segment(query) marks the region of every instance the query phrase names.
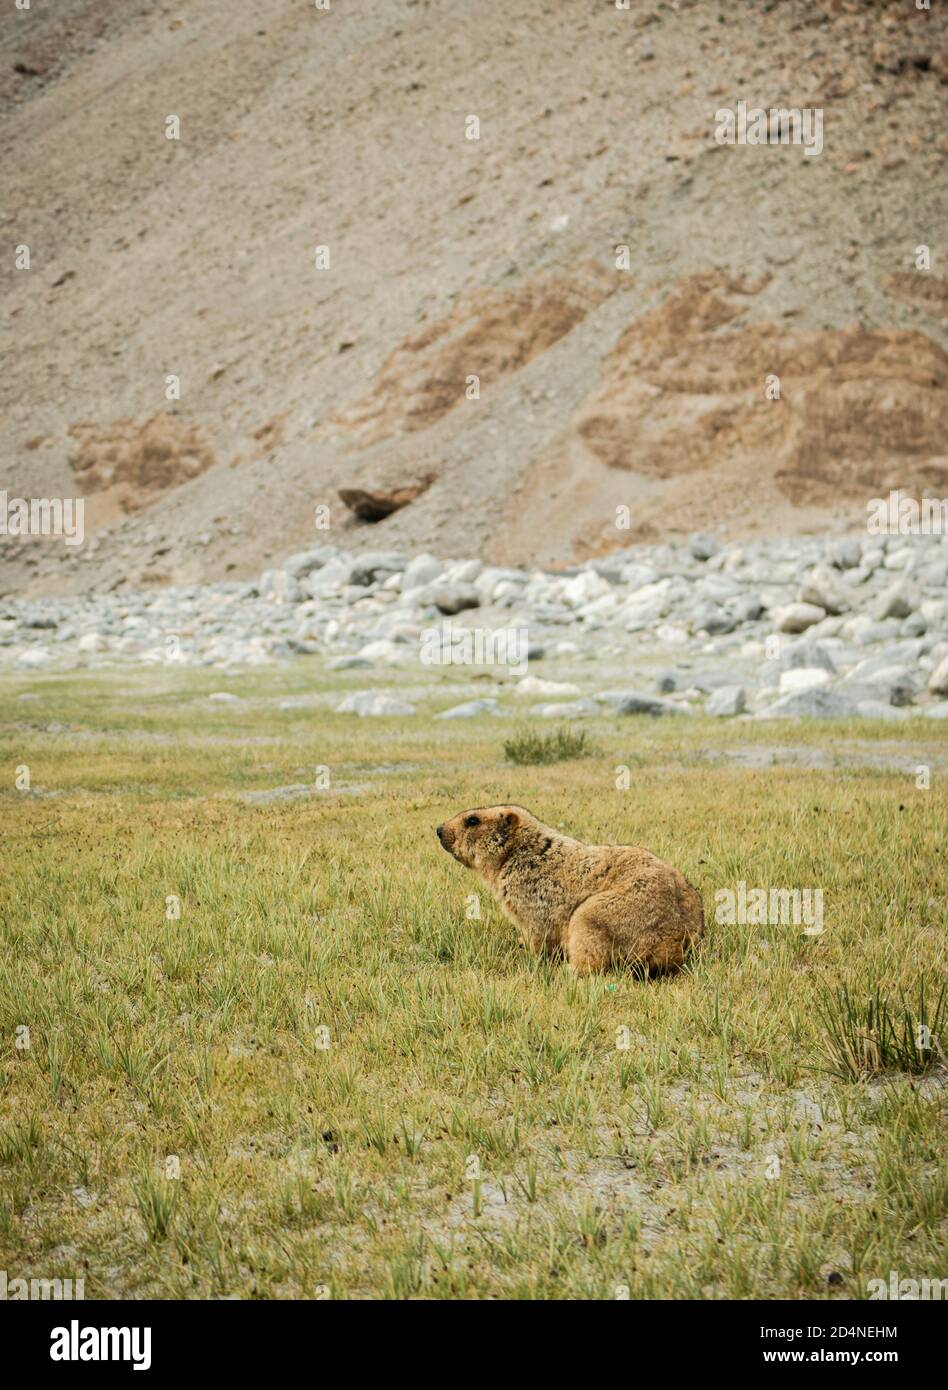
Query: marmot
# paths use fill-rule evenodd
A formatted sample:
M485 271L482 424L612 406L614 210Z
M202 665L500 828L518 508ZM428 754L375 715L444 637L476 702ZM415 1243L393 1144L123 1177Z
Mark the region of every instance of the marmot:
M564 955L579 975L602 971L615 964L637 965L646 970L665 971L678 969L691 945L701 936L704 924L702 898L679 871L641 847L588 845L555 831L518 805L502 805L463 812L436 828L441 845L459 861L479 874L492 891L506 914L517 924L534 954Z

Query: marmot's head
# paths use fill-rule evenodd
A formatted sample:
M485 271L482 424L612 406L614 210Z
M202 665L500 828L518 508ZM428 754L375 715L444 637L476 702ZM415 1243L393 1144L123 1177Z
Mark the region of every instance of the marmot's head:
M502 805L462 812L438 827L436 831L443 848L465 866L478 871L489 873L498 869L508 857L519 830L535 819L523 808L510 805Z

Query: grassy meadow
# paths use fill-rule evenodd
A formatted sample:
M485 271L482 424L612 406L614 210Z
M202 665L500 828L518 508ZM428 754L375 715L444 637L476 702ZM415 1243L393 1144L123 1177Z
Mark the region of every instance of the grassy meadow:
M336 715L331 707L374 673L328 673L302 662L281 671L222 677L220 673L122 670L1 678L0 895L0 1266L11 1276L85 1278L85 1297L396 1298L866 1298L867 1280L948 1276L944 1038L902 1060L860 1029L859 1018L880 993L911 1033L922 987L932 1008L947 978L948 730L933 721L823 725L609 717L583 721L587 747L569 761L514 766L503 755L513 724L493 717L433 723L429 715L464 698L434 674L420 692L401 674L384 681L423 701L424 714L407 720ZM458 809L512 799L588 841L641 843L676 863L703 894L709 928L686 973L646 982L624 973L586 980L530 957L479 883L439 849L433 826ZM825 930L715 923L715 891L737 885L822 888Z

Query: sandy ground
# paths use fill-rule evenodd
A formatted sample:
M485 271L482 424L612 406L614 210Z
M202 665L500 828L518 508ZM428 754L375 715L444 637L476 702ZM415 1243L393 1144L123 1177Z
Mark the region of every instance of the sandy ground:
M88 543L1 541L2 592L85 589L241 577L315 540L328 505L334 541L553 565L669 531L779 532L862 526L867 498L893 485L948 495L948 343L944 254L948 24L944 5L918 12L913 0L643 4L580 3L515 11L499 0L333 0L328 12L295 0L196 5L35 0L30 10L0 13L0 102L3 316L0 325L0 484L13 496L86 496ZM809 158L799 146L719 146L714 113L738 103L823 109L823 153ZM378 525L354 524L336 489L409 484L430 473L435 480L417 501ZM766 401L764 380L779 374L782 399ZM931 247L931 270L915 269L917 246ZM616 506L629 507L629 530L615 530ZM14 268L20 246L29 246L30 270ZM170 116L180 118L180 139L165 138Z

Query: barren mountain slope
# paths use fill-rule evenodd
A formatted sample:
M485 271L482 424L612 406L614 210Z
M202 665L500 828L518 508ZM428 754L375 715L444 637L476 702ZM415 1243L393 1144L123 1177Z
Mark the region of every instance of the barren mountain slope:
M44 591L243 576L315 538L314 508L328 504L335 541L558 564L631 538L613 527L618 504L632 509L631 537L718 526L734 534L861 524L867 492L899 483L946 492L945 132L948 31L944 5L920 12L912 0L633 3L627 11L597 0L522 8L492 0L333 0L329 11L295 0L187 6L34 0L31 10L0 13L3 273L0 485L12 496L87 496L85 546L2 539L3 589ZM714 139L716 110L737 105L823 108L823 153L810 157L798 146L721 146ZM340 486L394 488L434 476L415 502L375 525L354 522L336 496ZM764 381L781 375L781 401L764 401ZM932 248L932 270L915 270L917 246ZM16 269L16 248L26 245L31 268ZM628 269L617 267L616 245L629 246Z

